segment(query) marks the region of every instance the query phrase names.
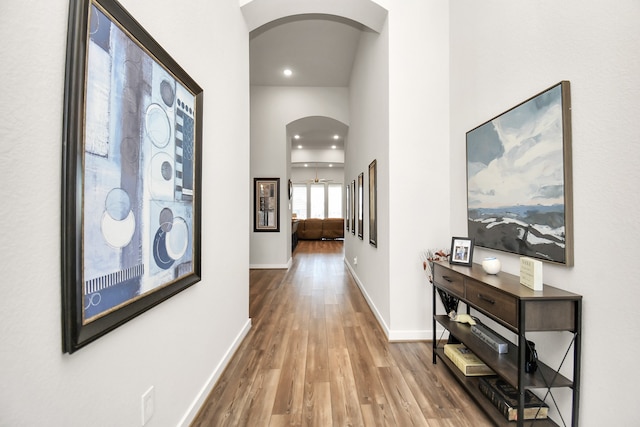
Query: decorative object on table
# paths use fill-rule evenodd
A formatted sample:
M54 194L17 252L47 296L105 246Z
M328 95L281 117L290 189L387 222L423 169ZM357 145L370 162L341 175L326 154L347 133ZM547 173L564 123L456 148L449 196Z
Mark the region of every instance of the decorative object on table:
M538 367L537 360L538 362L538 357L534 342L527 340L525 348L525 373L535 373Z
M497 377L484 377L479 379L478 385L480 390L505 417L509 421L517 421L517 414L519 399L518 390L514 387L502 379ZM543 419L548 418L548 405L538 397L530 390L526 390L525 397L524 420Z
M570 82L564 80L466 133L468 208L468 224L469 236L475 239L475 244L479 246L532 257L569 266L573 265L573 231Z
M280 232L280 217L279 213L280 199L280 178L254 178L254 232Z
M495 351L500 354L508 353L508 344L506 340L495 332L486 326L480 323L471 326L471 333L480 339L491 348Z
M483 270L488 274L494 275L499 273L501 269L501 264L500 260L494 257L487 257L489 258L484 258L481 265L482 265Z
M444 347L444 353L458 368L466 376L478 376L493 375L496 373L492 370L470 350L463 344L446 344Z
M427 250L423 250L420 255L422 261L423 269L427 275L429 282L433 284L433 265L435 262L448 261L449 257L449 253L447 249L431 249ZM444 308L447 314L451 315L451 313L456 314L458 307L459 299L438 288L437 290Z
M369 242L372 246L377 247L377 160L374 159L369 166L368 179L369 177Z
M520 283L535 291L543 291L543 266L541 261L526 257L520 257Z
M116 0L75 0L70 2L65 83L63 127L62 244L62 300L63 352L72 353L197 282L201 279L201 186L203 90L140 25Z
M423 265L423 269L427 275L429 282L432 283L433 281L433 262L447 261L449 258L449 253L447 249L440 249L436 250L430 249L428 250L424 250L420 253L420 257Z
M471 266L472 262L473 254L474 242L472 238L462 237L453 237L451 244L450 259L449 263L466 266Z
M476 320L470 315L465 313L457 314L453 312L449 312L449 316L452 321L460 323L466 323L470 325L476 325Z
M364 214L363 210L364 206L364 173L360 173L357 178L357 198L358 202L357 213L357 233L359 238L363 240L364 227L363 222Z

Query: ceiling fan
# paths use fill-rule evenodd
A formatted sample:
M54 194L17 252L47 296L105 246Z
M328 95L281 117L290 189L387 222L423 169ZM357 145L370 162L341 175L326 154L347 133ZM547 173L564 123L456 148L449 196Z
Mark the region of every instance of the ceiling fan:
M326 183L334 181L331 179L318 178L317 167L315 169L315 179L311 179L306 181L308 183L316 183L314 184L322 183Z

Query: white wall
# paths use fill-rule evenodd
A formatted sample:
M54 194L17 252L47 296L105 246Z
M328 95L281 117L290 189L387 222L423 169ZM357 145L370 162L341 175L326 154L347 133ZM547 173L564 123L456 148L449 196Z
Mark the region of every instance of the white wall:
M388 268L389 248L389 229L388 225L389 199L389 163L388 159L389 143L389 119L388 30L386 22L379 33L364 31L361 36L351 75L350 88L351 125L348 140L345 147L345 180L348 184L356 180L356 192L354 196L356 201L356 234L349 233L345 234L345 260L372 309L385 330L388 331L390 323L389 302L389 272ZM369 244L369 184L368 171L369 165L375 158L377 162L377 213L378 225L377 248ZM358 238L357 189L358 176L364 174L363 185L363 239Z
M449 224L448 151L449 130L448 1L432 1L411 0L400 2L389 2L388 32L389 36L389 142L388 146L389 270L390 340L431 338L431 291L421 266L419 252L426 248L441 248L450 244Z
M248 34L236 0L194 0L178 8L169 0L122 0L123 4L204 89L204 106L202 260L202 281L70 356L61 353L60 254L62 126L63 91L68 1L4 2L0 5L0 72L4 85L0 131L0 158L4 167L0 216L5 219L2 234L2 279L0 283L0 374L0 426L137 426L141 424L141 394L151 386L155 386L155 413L148 426L174 426L189 421L208 386L212 385L228 352L250 324L248 317L249 210L247 182L249 175L249 117Z
M252 268L287 268L291 257L291 230L289 201L286 195L286 186L290 177L290 143L287 139L287 125L296 120L310 116L323 116L332 118L349 125L348 88L283 87L251 86L251 183L255 177L280 178L281 191L280 214L280 232L253 232L253 221L250 225L251 234L250 243L250 264Z
M623 0L607 4L593 0L570 0L559 3L530 0L517 2L460 0L451 3L451 165L451 233L466 233L465 168L465 132L561 80L570 80L572 96L573 165L575 266L571 268L544 264L544 282L584 295L583 365L580 410L580 426L631 425L633 409L636 405L637 375L633 369L640 346L640 331L635 321L640 291L638 285L636 239L640 239L640 226L637 219L640 207L638 162L640 147L637 143L640 112L640 26L640 3L634 0ZM504 253L478 250L474 256L478 259L490 253L500 258L506 271L518 274L518 258ZM542 355L560 351L552 340L537 351Z

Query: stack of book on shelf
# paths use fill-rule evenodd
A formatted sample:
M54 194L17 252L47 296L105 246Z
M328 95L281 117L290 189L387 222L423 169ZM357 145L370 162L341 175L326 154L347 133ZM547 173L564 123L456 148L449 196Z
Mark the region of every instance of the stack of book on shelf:
M499 377L486 377L480 379L479 384L480 390L505 417L509 421L517 421L518 393L517 389ZM524 420L545 419L548 417L548 405L529 390L526 390L525 395Z
M446 344L444 347L444 353L460 370L465 376L475 376L494 375L495 373L481 360L463 344Z

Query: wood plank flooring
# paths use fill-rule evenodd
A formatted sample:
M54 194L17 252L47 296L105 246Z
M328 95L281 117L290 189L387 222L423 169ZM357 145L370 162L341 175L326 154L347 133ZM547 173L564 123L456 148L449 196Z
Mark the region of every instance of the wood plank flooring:
M250 275L250 314L253 326L204 404L194 422L192 427L229 426L417 426L480 427L492 425L441 364L432 365L429 342L389 343L344 263L342 241L300 241L294 253L293 265L290 270L251 270Z

